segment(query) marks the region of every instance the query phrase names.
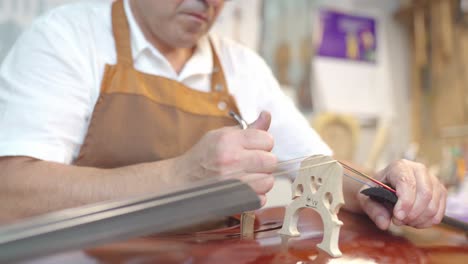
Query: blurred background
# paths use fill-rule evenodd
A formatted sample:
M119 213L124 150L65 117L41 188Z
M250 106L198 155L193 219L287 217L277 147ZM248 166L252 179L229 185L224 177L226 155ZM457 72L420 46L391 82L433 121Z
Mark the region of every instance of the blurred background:
M351 160L369 169L379 169L393 160L403 158L424 162L448 186L452 186L453 193L460 193L465 179L468 151L468 0L460 0L274 0L236 0L226 2L225 10L212 31L238 41L257 51L269 64L285 92L297 105L310 122L334 150L337 158ZM4 58L17 37L38 16L46 11L59 5L80 0L0 0L0 61Z

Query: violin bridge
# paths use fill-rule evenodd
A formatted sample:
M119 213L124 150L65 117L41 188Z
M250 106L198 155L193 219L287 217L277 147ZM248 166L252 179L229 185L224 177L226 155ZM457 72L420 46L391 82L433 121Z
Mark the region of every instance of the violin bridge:
M255 218L255 214L253 211L249 211L241 214L240 226L241 226L240 234L240 238L243 239L254 239L254 228Z
M302 161L300 170L292 185L293 200L286 208L282 229L278 233L289 236L299 236L300 234L297 228L297 224L300 211L305 208L310 208L316 211L320 216L322 220L324 228L322 242L316 246L333 257L340 257L342 254L338 245L340 227L344 224L338 218L337 214L339 210L344 204L344 199L342 185L342 181L343 169L339 162L328 156L316 155L308 158Z

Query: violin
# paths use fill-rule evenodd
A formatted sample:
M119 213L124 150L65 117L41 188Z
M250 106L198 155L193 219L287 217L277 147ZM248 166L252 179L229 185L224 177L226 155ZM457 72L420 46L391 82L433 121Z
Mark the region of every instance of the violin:
M255 211L253 228L246 228L241 222L231 223L226 227L216 228L206 231L190 232L150 236L122 243L108 245L88 250L88 255L103 263L316 263L341 262L349 261L357 263L433 263L449 260L453 263L460 259L460 263L465 263L468 258L468 244L463 234L438 228L425 229L423 235L398 235L379 230L366 216L354 214L341 210L338 216L339 221L332 220L344 201L339 191L341 187L341 175L348 175L336 161L327 156L314 156L301 161L299 172L293 183L294 199L287 208L269 208ZM341 257L333 259L333 232L339 233L337 251ZM382 187L374 187L369 190L387 190L391 193L391 188L379 182ZM249 229L253 234L245 234L244 229ZM424 239L424 235L432 234L432 238ZM296 226L300 236L294 237L295 233ZM298 222L292 220L298 212ZM330 244L320 243L327 240ZM415 238L421 240L416 243ZM281 171L287 171L284 167Z
M343 257L334 258L316 247L324 237L324 225L318 212L309 209L299 211L297 226L300 236L294 237L280 234L286 211L284 207L254 210L255 219L251 236L244 236L239 218L229 216L222 227L213 227L199 231L181 231L181 227L189 223L196 223L241 212L259 209L259 198L247 184L236 179L205 183L165 194L110 202L55 212L0 229L0 263L34 259L45 256L44 263L247 263L340 263L348 261L358 263L468 263L468 244L465 233L438 226L419 230L408 227L399 227L389 232L380 230L364 215L355 214L342 210L337 215L343 224L337 241ZM301 171L309 171L317 165L301 167ZM325 185L318 177L318 183ZM166 233L170 230L177 230L172 233ZM59 255L50 255L68 251Z
M300 212L298 227L302 236L293 238L277 234L282 225L284 213L284 207L273 208L263 209L256 211L255 232L253 239L241 239L239 223L235 223L231 226L204 231L182 234L154 235L93 248L85 251L86 255L99 263L281 263L333 263L334 260L342 264L348 261L352 263L465 263L468 259L468 243L464 234L441 227L433 227L420 232L413 232L397 234L380 230L364 215L354 214L343 210L339 213L339 217L344 223L340 233L339 243L343 256L336 260L315 247L322 240L323 230L323 225L318 214L311 210L304 210Z

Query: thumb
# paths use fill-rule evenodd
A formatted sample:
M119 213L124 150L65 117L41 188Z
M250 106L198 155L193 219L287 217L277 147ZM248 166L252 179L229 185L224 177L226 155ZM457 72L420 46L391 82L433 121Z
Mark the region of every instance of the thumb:
M249 128L257 129L266 131L269 129L271 122L271 115L270 113L266 111L262 111L256 121L249 125Z
M360 193L364 189L368 187L362 187L357 195L357 197L363 210L376 225L382 230L387 230L389 227L392 218L389 209L386 208L381 204Z

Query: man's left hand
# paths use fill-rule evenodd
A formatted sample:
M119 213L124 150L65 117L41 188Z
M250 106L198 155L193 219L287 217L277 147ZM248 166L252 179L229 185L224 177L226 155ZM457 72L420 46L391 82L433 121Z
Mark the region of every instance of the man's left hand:
M382 230L388 229L391 219L395 225L406 225L418 228L425 228L440 223L445 213L446 199L446 188L441 184L437 178L429 173L427 168L422 164L406 160L400 160L392 163L383 170L377 173L375 178L394 187L395 187L398 201L391 212L379 203L362 194L357 194L362 208L376 224Z

